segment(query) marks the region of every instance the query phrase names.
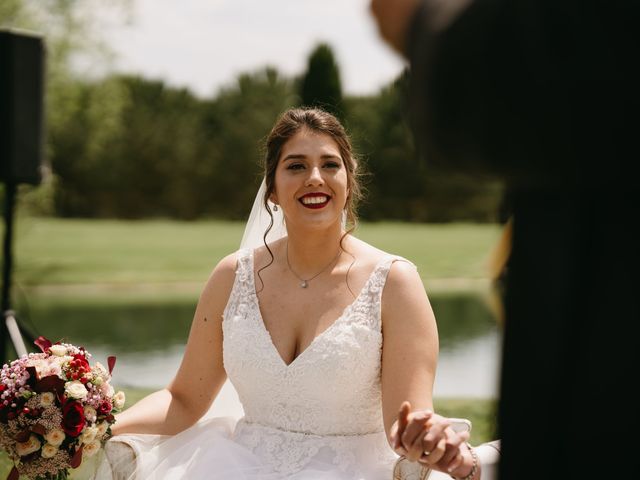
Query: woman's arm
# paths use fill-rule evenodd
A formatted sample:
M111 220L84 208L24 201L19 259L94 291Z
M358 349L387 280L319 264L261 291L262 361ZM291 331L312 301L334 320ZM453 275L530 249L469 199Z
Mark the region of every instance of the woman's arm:
M382 396L384 424L388 436L397 417L399 408L404 401L409 401L414 410L432 410L432 392L439 349L437 328L434 315L421 280L415 267L407 262L399 261L394 263L390 271L384 288L382 300L383 348L382 359Z
M474 459L464 443L468 439L468 434L456 434L450 427L447 419L433 413L432 396L438 353L438 336L435 318L420 278L414 266L406 262L396 262L391 269L384 289L382 303L383 338L382 371L382 397L385 428L392 448L412 461L418 460L432 468L444 471L450 471L464 478L472 469Z
M236 255L234 254L225 258L216 266L203 290L196 309L182 363L173 381L164 389L151 394L117 416L111 432L115 435L130 433L164 434L169 435L175 434L191 426L206 413L226 379L222 356L222 317L235 279Z

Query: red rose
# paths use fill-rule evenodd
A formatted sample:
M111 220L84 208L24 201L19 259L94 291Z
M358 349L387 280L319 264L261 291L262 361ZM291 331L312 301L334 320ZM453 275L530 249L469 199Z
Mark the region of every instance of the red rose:
M111 403L107 401L103 401L98 408L97 411L99 415L107 415L111 412L112 408L112 407Z
M83 407L77 402L73 401L69 401L64 404L62 411L63 417L62 428L66 434L72 437L78 437L85 425L85 420Z

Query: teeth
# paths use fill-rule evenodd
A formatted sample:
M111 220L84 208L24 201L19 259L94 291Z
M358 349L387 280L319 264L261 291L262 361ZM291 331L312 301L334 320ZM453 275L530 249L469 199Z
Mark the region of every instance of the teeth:
M302 203L307 205L310 204L319 204L324 203L328 200L328 196L315 196L311 197L303 197L302 199Z

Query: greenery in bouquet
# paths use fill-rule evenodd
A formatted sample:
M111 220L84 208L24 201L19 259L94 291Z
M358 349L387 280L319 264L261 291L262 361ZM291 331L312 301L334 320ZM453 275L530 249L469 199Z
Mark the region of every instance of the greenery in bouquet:
M0 448L7 452L14 464L7 480L16 480L21 476L36 480L59 480L66 479L71 469L80 466L83 458L95 455L110 435L110 428L114 421L114 415L124 407L124 392L115 392L110 383L115 357L108 357L108 369L98 362L92 366L89 362L91 355L84 348L65 343L53 344L44 337L39 337L34 343L41 349L41 353L30 353L3 366L0 372Z

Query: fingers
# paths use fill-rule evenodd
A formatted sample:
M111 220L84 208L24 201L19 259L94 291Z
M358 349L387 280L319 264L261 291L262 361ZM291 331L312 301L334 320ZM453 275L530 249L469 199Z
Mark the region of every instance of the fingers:
M408 402L403 402L399 411L397 420L392 427L391 434L391 442L394 449L397 453L413 461L417 460L423 454L422 441L425 433L425 427L433 414L430 410L426 410L411 412L411 404Z
M470 448L465 444L460 445L460 453L447 465L445 465L445 470L450 474L455 471L459 469L463 464L466 456L471 456ZM473 456L471 461L473 465Z
M410 402L406 401L401 404L400 410L398 414L398 421L399 429L398 433L401 435L404 431L408 424L409 418L408 418L411 410L411 406Z
M461 457L460 447L467 440L469 436L468 432L464 432L457 434L449 427L444 431L446 440L445 445L445 453L439 462L448 470L451 463L460 455Z
M395 424L396 426L395 430L392 436L394 449L397 450L403 448L402 443L402 437L408 424L408 417L411 409L411 405L408 401L402 402L402 404L398 413L398 418Z
M448 428L450 424L448 420L438 416L434 418L435 421L430 425L427 434L424 436L422 445L424 452L433 452L436 448L441 439L446 439L444 431ZM430 458L428 463L434 463L438 461Z
M407 432L412 428L410 427L417 425L415 424L410 425L405 433L403 440L403 445L405 445L405 456L408 460L412 461L416 461L423 456L422 440L426 432L426 425L419 426L420 430L414 435L413 429L408 436ZM413 440L409 440L411 437Z
M463 463L464 459L463 455L459 452L455 457L453 461L448 464L445 468L446 468L447 472L451 473L458 469Z
M415 412L410 415L408 424L402 436L401 437L402 445L407 451L411 460L416 460L423 454L422 440L426 433L426 428L431 415L431 411L418 411L420 412Z
M411 403L403 402L398 414L398 418L391 429L391 442L396 453L405 457L410 461L417 461L436 470L449 473L458 469L464 462L467 451L465 443L469 438L469 432L456 433L450 426L450 421L446 418L435 414L430 410L411 412Z
M423 440L425 436L428 433L429 421L433 413L428 410L415 412L410 415L410 419L406 429L401 438L403 446L405 450L405 456L411 461L416 461L424 455Z

